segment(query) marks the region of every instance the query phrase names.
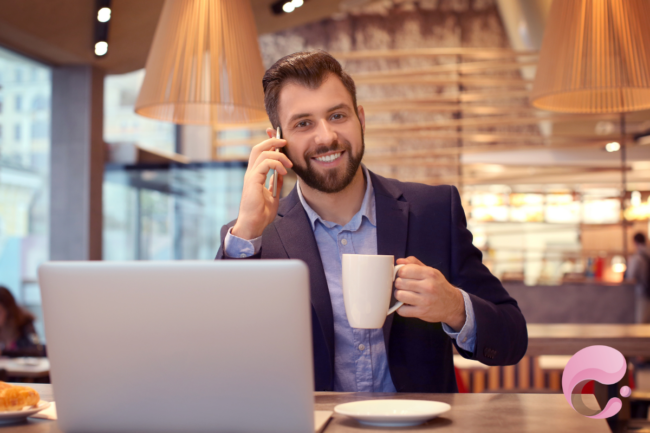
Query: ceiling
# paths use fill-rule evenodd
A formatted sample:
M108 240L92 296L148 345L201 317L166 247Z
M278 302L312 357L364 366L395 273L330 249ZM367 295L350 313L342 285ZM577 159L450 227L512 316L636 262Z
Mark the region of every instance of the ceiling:
M124 73L144 68L164 0L112 0L112 16L109 29L109 54L101 58L95 58L93 50L93 40L95 9L95 1L89 0L0 0L0 45L19 53L52 66L82 64L92 64L110 73ZM340 0L310 0L291 14L273 15L269 6L276 0L251 0L259 34L273 32L324 18L338 11Z

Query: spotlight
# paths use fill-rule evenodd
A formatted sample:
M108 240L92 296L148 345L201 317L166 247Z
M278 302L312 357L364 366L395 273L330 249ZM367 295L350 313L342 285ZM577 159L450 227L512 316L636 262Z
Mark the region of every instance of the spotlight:
M95 55L100 57L105 55L107 53L108 49L108 43L105 41L100 41L95 44Z
M278 0L270 5L272 12L276 15L280 15L286 13L291 13L296 9L304 5L305 0Z
M108 22L111 18L111 9L107 7L102 7L102 8L98 10L97 16L97 20L102 23L104 23Z
M617 142L611 142L606 144L605 148L607 152L614 152L619 151L621 147L619 143Z
M102 57L106 55L108 51L108 35L112 12L111 5L111 0L95 0L95 16L93 17L94 25L94 52L96 57Z

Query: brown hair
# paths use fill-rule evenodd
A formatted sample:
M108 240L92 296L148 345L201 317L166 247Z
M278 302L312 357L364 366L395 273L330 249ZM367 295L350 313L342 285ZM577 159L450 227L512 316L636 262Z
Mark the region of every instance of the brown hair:
M355 112L358 117L355 82L342 68L339 62L327 52L321 50L313 51L296 52L280 59L267 70L263 78L263 83L265 107L273 128L277 128L280 124L278 117L278 101L281 88L288 82L293 82L312 89L318 88L330 74L336 75L341 81L351 96Z
M31 314L18 306L11 292L6 287L0 286L0 304L4 307L7 312L7 317L5 326L10 326L19 331L24 326L33 322L34 318Z

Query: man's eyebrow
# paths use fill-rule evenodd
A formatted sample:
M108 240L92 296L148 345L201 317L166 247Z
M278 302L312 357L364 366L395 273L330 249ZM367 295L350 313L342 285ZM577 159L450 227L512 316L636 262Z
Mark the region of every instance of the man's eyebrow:
M291 123L297 120L302 118L306 118L311 116L314 114L308 113L298 113L300 114L296 114L292 115L287 123ZM350 109L349 105L345 103L341 103L327 110L328 113L334 111L344 108Z

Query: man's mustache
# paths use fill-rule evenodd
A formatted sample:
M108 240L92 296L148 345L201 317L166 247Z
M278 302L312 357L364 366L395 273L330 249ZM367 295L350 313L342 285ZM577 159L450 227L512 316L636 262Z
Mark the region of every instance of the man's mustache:
M305 159L313 158L331 152L338 151L342 151L349 150L350 146L346 146L341 144L341 143L337 141L328 146L321 146L311 151L306 152L304 155Z

